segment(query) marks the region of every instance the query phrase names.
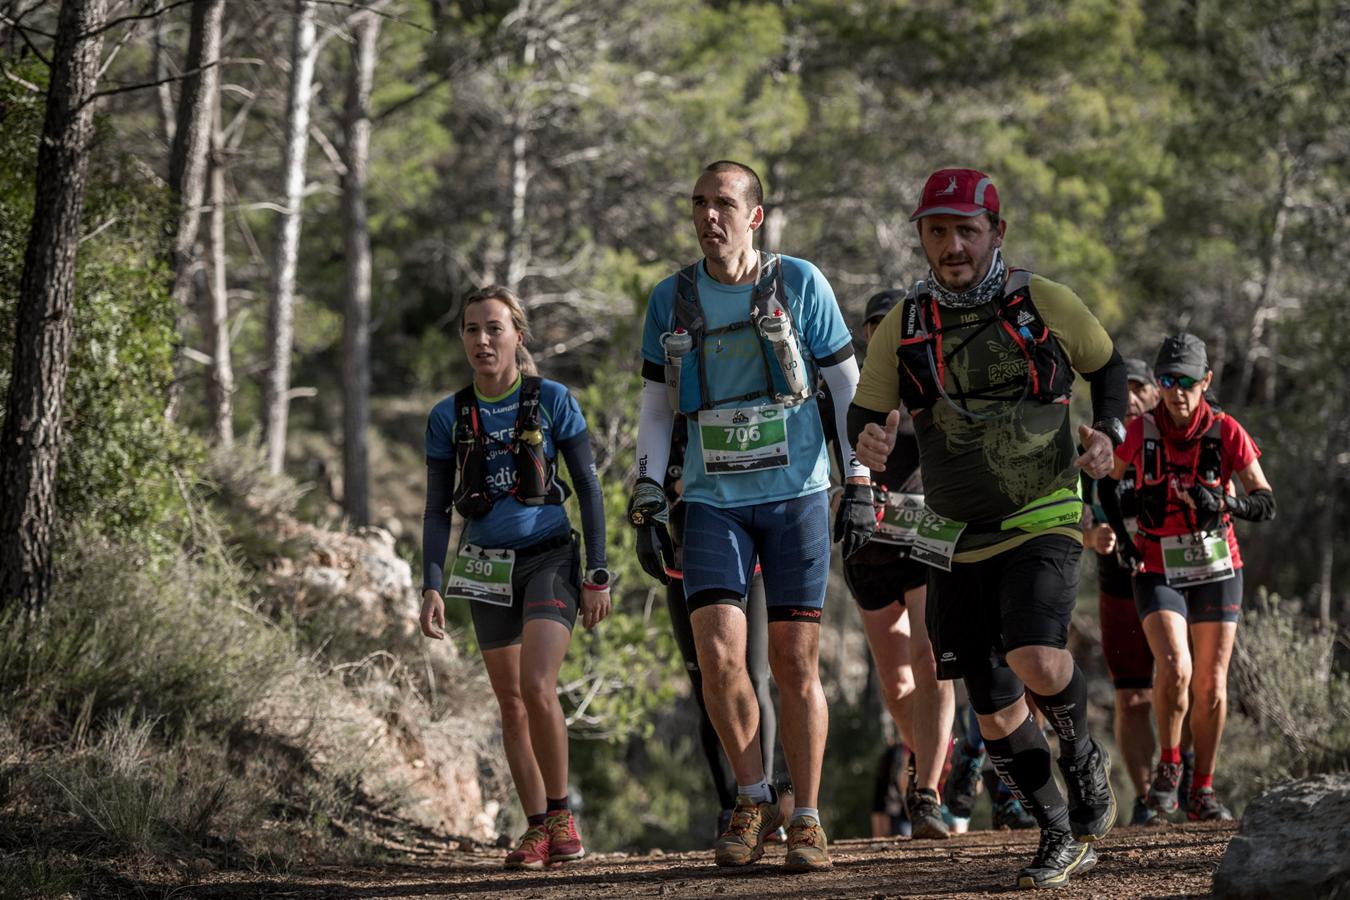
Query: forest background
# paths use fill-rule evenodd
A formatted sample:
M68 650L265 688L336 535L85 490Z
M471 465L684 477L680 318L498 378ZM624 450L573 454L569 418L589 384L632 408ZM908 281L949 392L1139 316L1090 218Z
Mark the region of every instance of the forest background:
M378 628L296 602L269 576L307 551L301 524L364 535L383 528L418 577L425 413L470 378L455 325L466 292L496 281L526 298L541 370L574 388L588 417L607 503L610 557L619 576L613 618L574 640L560 689L573 731L574 780L593 847L703 846L714 816L663 601L637 567L622 512L632 474L641 323L649 288L696 254L687 195L702 163L728 157L756 166L767 187L762 246L813 260L826 274L855 330L867 295L925 275L909 211L932 168L969 164L993 175L1009 222L1006 258L1073 287L1113 334L1123 354L1152 360L1161 335L1185 328L1207 340L1219 396L1256 438L1281 504L1276 522L1242 531L1250 603L1233 682L1235 717L1225 751L1237 805L1276 778L1348 764L1350 701L1345 683L1350 475L1350 333L1346 328L1350 7L1342 0L1083 0L675 2L668 0L286 0L3 0L0 4L0 387L7 399L0 457L0 697L0 850L18 885L108 875L135 854L252 865L384 852L369 822L399 805L373 802L369 768L324 766L316 716L284 740L260 724L259 703L356 694L393 729L440 729L476 760L493 829L517 828L466 612L454 609L455 647L428 646L406 632L416 591ZM856 616L836 582L823 664L833 717L825 801L833 834L863 831L882 721ZM1094 587L1086 574L1079 626L1091 647Z

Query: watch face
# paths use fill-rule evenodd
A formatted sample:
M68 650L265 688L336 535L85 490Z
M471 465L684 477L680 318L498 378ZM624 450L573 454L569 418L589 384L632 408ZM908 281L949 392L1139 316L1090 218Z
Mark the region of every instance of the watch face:
M609 572L604 569L596 569L591 572L587 578L588 583L598 587L603 587L608 584L610 577Z

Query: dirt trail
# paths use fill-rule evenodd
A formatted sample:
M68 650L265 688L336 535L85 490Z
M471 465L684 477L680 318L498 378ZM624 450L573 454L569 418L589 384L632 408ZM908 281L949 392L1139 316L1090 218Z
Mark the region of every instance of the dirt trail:
M1011 894L1016 871L1035 851L1036 833L977 832L940 842L901 839L840 841L832 847L834 869L820 874L788 875L778 869L784 847L772 844L763 861L747 869L731 871L714 868L708 852L635 856L601 853L581 862L537 872L502 872L501 852L455 853L414 866L392 866L379 870L317 869L274 878L220 874L203 883L182 886L173 895L225 899L274 897L345 900L450 897L479 898L568 898L699 897L722 898L796 897L822 898L985 897ZM1214 873L1236 828L1233 823L1203 823L1159 829L1117 829L1099 844L1099 864L1054 897L1176 897L1208 894Z

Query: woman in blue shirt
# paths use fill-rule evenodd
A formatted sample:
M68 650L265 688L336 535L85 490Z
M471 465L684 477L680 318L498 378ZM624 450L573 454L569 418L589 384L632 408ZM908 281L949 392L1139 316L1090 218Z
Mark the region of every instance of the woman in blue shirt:
M424 572L421 629L429 638L444 638L444 595L468 603L487 672L501 711L503 737L509 768L530 825L505 863L508 868L543 868L547 863L580 859L585 854L568 804L568 733L555 687L579 608L584 626L592 629L610 610L603 507L585 421L575 400L560 383L539 378L527 348L528 324L521 301L508 289L494 285L469 295L461 317L461 337L473 374L473 385L440 401L429 415L426 438L427 488L423 538ZM561 504L566 491L554 472L559 453L566 462L579 499L587 562L583 579L576 537ZM463 538L443 577L453 507L467 520Z

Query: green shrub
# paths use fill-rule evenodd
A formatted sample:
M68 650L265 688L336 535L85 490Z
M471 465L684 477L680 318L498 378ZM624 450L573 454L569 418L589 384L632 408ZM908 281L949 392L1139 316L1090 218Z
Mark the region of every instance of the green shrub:
M1298 615L1295 606L1261 587L1243 617L1230 670L1230 718L1220 753L1219 770L1235 812L1269 786L1289 778L1350 768L1350 674L1336 670L1334 656L1336 634L1316 629L1315 623Z

